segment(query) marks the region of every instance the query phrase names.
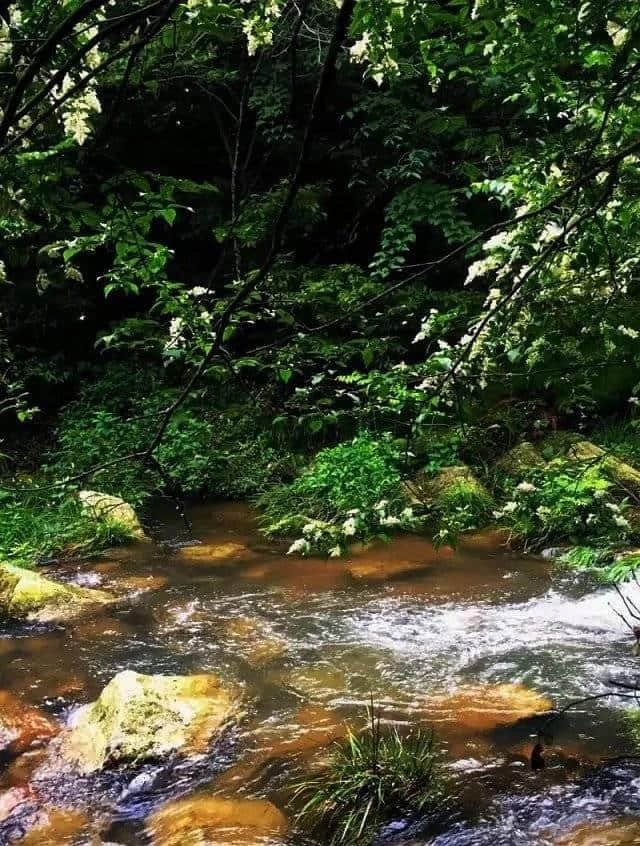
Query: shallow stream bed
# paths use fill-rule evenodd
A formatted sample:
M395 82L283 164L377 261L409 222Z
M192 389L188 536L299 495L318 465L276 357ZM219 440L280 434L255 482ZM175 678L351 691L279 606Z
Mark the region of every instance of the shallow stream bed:
M231 798L266 797L289 815L290 785L301 773L322 765L330 744L361 723L371 694L384 721L435 728L456 783L457 797L450 818L437 830L426 833L420 821L399 821L385 836L417 846L640 843L640 768L617 759L630 749L622 702L607 698L586 702L555 723L545 770L532 772L528 758L544 716L515 720L497 718L481 691L516 683L550 698L558 708L572 699L605 692L607 680L633 674L632 638L616 611L624 610L616 593L552 571L549 562L510 554L490 534L468 539L458 552L435 550L426 539L412 535L356 552L348 561L299 560L260 538L249 508L229 504L194 508L192 536L160 508L155 542L49 568L54 577L88 586L129 585L129 601L65 626L0 628L0 688L66 722L79 705L93 700L119 670L174 674L212 672L242 684L249 704L245 718L211 753L65 786L41 801L63 808L46 835L25 843L173 846L173 841L151 836L146 820L160 805L177 798L218 794ZM27 787L39 752L0 765L0 790ZM0 844L18 842L22 833L14 823L0 822ZM267 842L299 846L307 841L293 828L280 839ZM228 831L210 843L235 843ZM178 544L195 539L200 545L181 548Z

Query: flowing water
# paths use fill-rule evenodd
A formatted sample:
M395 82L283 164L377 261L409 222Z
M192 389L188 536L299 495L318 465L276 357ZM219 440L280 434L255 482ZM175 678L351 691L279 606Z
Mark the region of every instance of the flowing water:
M618 612L625 611L616 592L552 572L548 561L511 555L489 535L468 539L459 551L435 550L426 539L412 535L356 552L349 561L292 559L259 537L249 508L229 504L194 508L192 535L159 510L155 544L141 544L88 560L52 566L55 577L87 586L127 585L129 601L65 626L16 627L0 630L0 688L66 722L80 704L93 700L114 675L125 668L147 673L213 672L243 685L249 704L244 720L208 754L58 787L40 801L68 809L54 818L47 834L23 842L47 844L150 844L147 818L163 803L188 796L265 797L287 812L291 781L321 763L331 743L344 734L346 724L360 726L371 694L384 720L401 726L434 726L455 781L456 803L445 823L428 831L420 821L397 821L384 837L415 845L459 846L463 844L640 843L640 769L618 757L630 748L624 712L629 703L611 698L591 699L555 722L545 770L533 772L527 761L544 717L506 720L481 707L495 685L520 684L563 705L572 699L606 692L608 680L633 674L632 638ZM0 790L27 786L42 751L0 765ZM0 843L18 842L23 832L12 817L0 825ZM304 837L293 829L277 843L304 844ZM180 544L195 539L200 546L181 548ZM166 846L159 835L153 846Z

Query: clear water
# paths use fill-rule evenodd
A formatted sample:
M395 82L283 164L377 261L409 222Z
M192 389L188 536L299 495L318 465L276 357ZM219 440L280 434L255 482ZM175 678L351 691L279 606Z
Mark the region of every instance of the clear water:
M45 844L148 844L145 820L156 808L177 797L208 794L268 798L289 814L290 781L322 759L329 744L343 733L345 722L358 726L372 693L384 719L402 726L433 725L441 740L459 792L450 820L436 832L425 833L420 821L400 821L386 834L413 845L570 843L560 839L576 825L618 820L631 839L594 839L583 843L640 843L640 830L632 820L640 814L640 774L631 762L601 763L628 751L623 701L606 698L585 703L554 724L554 745L547 751L548 768L532 773L527 758L544 718L536 717L498 726L470 726L442 697L470 686L520 683L562 705L571 699L607 691L607 680L632 675L635 661L628 629L615 611L623 610L616 592L551 573L548 562L511 555L490 535L469 539L457 553L434 550L425 538L410 536L360 551L348 561L294 560L259 537L250 511L241 505L197 506L190 538L171 516L158 511L157 544L124 549L92 560L63 564L51 570L57 577L91 586L128 586L128 599L117 607L63 627L25 627L0 630L0 687L66 721L78 705L93 700L114 674L125 668L148 673L213 672L243 685L249 704L247 718L209 755L73 783L34 784L32 766L0 765L0 789L29 788L32 803L83 810L79 824L52 826ZM11 814L0 826L0 843L16 842L30 823ZM250 618L260 633L234 635L229 620ZM197 559L175 547L193 537L203 544ZM292 829L283 843L302 844L305 838ZM233 553L220 559L220 544Z

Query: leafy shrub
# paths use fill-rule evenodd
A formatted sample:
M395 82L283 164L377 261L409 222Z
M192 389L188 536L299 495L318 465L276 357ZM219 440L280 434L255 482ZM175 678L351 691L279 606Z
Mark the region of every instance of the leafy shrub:
M285 451L276 448L245 407L219 409L202 398L184 405L171 419L156 456L166 473L186 496L205 495L234 498L257 493L284 476L291 459ZM71 477L125 455L144 449L157 425L164 410L176 398L176 390L155 380L152 391L146 378L142 382L142 390L126 385L133 392L128 396L111 396L118 385L108 368L104 379L87 386L78 400L63 410L57 432L58 442L47 469L56 478ZM153 467L132 459L95 472L90 483L104 492L121 496L134 505L140 504L149 494L164 490L165 482Z
M290 484L272 487L257 500L264 513L263 530L269 536L300 536L288 551L306 554L316 551L338 556L343 552L347 544L358 539L385 536L390 529L407 528L415 524L415 519L402 487L400 475L395 465L394 451L390 441L374 439L369 433L363 433L349 442L322 450L317 454L312 465Z
M434 542L438 545L445 544L455 546L459 535L464 532L483 528L491 521L493 508L495 504L493 499L486 489L473 478L466 479L462 477L449 486L428 510L428 515L435 523L437 530L434 536Z
M509 500L494 515L502 525L507 526L530 547L538 548L547 543L556 541L580 544L585 541L594 546L605 546L611 543L623 543L633 537L634 531L628 517L629 507L626 501L615 503L610 493L612 485L599 466L588 463L578 463L555 460L543 467L530 469L527 480L521 482L512 489Z
M560 558L560 563L564 564L573 569L592 572L602 581L608 583L622 583L633 578L640 567L640 554L634 553L616 555L614 549L580 546L568 549Z
M295 796L305 802L298 818L301 823L329 838L331 844L369 844L378 830L396 815L442 812L445 802L444 780L439 767L439 760L432 733L414 732L403 738L395 728L387 734L382 733L379 722L371 709L369 727L360 734L349 733L345 742L339 745L333 755L327 771L298 785Z
M77 552L114 546L131 540L131 531L112 518L98 519L85 513L77 499L66 491L56 490L43 494L28 493L16 494L5 491L0 492L0 559L5 559L25 565L31 565L41 560L54 557L64 552Z

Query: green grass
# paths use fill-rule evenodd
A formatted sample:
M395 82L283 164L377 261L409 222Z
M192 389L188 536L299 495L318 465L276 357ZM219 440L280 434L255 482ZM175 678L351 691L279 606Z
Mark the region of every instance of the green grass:
M131 540L131 532L120 523L110 518L98 520L84 513L79 502L72 494L59 490L44 494L0 492L0 558L25 566L32 566L40 561L59 556L66 553L95 550L125 543Z
M446 792L433 733L424 733L418 730L403 738L395 728L385 733L370 708L367 730L357 734L349 732L346 740L337 746L327 770L314 778L303 781L296 788L294 799L303 803L298 815L298 824L314 833L322 833L323 841L332 844L369 844L381 827L399 815L441 813L446 806Z

